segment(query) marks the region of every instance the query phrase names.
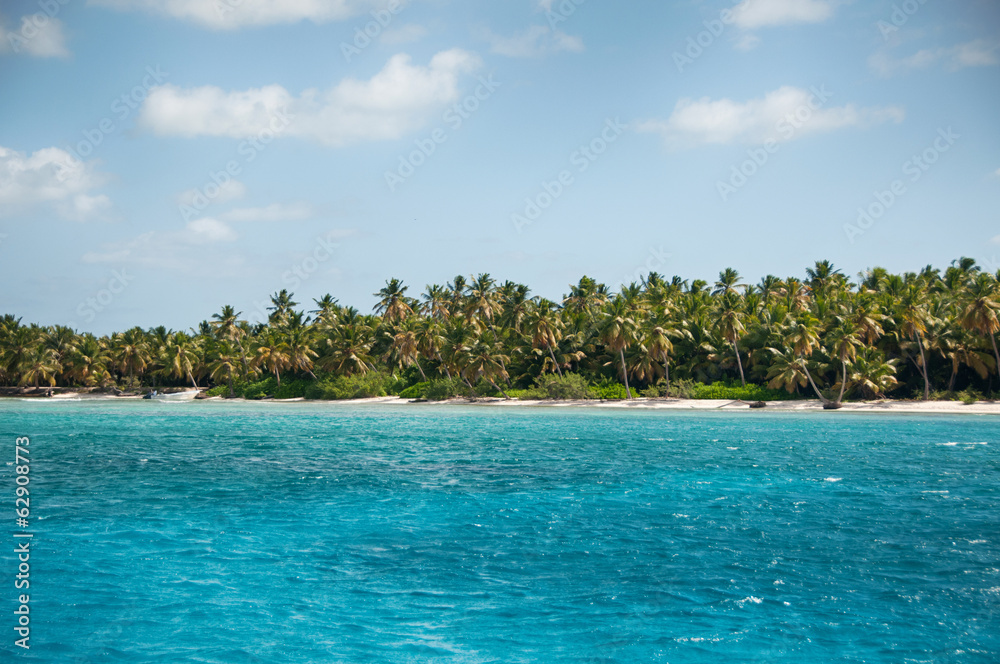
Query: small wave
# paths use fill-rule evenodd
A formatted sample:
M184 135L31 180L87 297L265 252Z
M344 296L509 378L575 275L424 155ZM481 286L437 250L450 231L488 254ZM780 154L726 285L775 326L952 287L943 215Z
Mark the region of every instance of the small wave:
M834 483L842 481L843 478L831 477L829 477L824 479L824 481Z

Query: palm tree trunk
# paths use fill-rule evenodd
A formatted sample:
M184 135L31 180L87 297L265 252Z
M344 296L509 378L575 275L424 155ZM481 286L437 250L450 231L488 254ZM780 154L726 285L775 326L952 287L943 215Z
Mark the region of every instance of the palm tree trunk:
M669 363L667 354L663 351L663 361L664 365L665 377L666 392L665 396L669 397L670 388L669 371Z
M232 370L231 366L227 370L228 378L229 398L233 398L234 396Z
M951 393L954 391L954 386L958 371L958 362L953 361L953 370L950 377L948 388L948 392Z
M550 344L546 344L548 350L551 358L558 374L561 379L563 377L562 373Z
M506 400L510 400L510 398L508 394L491 379L489 379L489 381L492 386L503 394Z
M277 389L281 390L280 389L280 372L275 367L275 373L277 384Z
M924 397L925 401L929 400L929 391L930 393L928 370L926 359L920 335L915 335L918 345L918 349L920 350L921 362L921 369L924 379L925 384Z
M626 388L627 398L632 400L632 395L630 389L627 376L627 371L622 347L619 351L622 367L624 383Z
M843 396L845 390L846 382L846 362L842 361L842 375L841 386L840 391L836 403L839 404L842 402Z
M996 362L996 368L998 372L998 375L1000 375L1000 351L999 353L996 341L996 335L991 333L989 336L991 340L995 356Z
M421 366L418 359L414 359L414 363L417 367L422 377L424 382L428 382L427 376L425 375L424 371Z
M198 388L197 382L195 380L190 370L187 372L188 378L192 383L193 388Z
M741 384L744 388L746 384L741 360L739 350L735 338L733 341L733 345L737 360L741 379Z
M801 357L802 361L802 366L812 387L819 398L824 404L829 402L822 394L818 389L808 369L805 359Z

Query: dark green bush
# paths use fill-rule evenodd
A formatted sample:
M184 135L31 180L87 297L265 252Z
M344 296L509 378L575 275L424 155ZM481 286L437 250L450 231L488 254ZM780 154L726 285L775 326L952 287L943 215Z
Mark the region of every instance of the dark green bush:
M555 374L545 374L538 376L535 380L535 387L529 391L535 398L557 400L566 400L571 399L575 400L592 398L592 392L586 380L578 374L567 373L561 377Z

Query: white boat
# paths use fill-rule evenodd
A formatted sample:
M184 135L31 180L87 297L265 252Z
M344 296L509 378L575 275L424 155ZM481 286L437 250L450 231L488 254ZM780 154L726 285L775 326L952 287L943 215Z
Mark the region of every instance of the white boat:
M160 393L156 391L153 391L143 396L143 399L166 401L187 401L194 400L201 390L187 390L189 391L170 393Z

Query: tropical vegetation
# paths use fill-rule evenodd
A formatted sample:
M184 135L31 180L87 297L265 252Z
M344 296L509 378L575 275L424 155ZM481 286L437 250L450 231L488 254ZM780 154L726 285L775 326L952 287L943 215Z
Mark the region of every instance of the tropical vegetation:
M267 323L251 324L229 304L189 331L135 328L100 337L61 326L25 324L11 313L0 318L0 385L28 389L57 386L139 391L151 387L203 386L222 396L340 399L395 394L416 398L471 396L570 398L698 397L760 399L814 397L835 408L843 399L981 397L999 389L1000 276L981 269L972 259L961 258L942 271L929 266L920 271L893 274L882 268L869 269L851 280L826 260L806 270L805 278L766 276L756 284L745 284L737 271L727 267L714 283L652 274L615 292L588 277L582 278L559 302L532 295L527 286L509 281L498 283L488 273L428 287L416 298L399 278L387 280L370 315L325 296L303 308L287 290L273 294Z

